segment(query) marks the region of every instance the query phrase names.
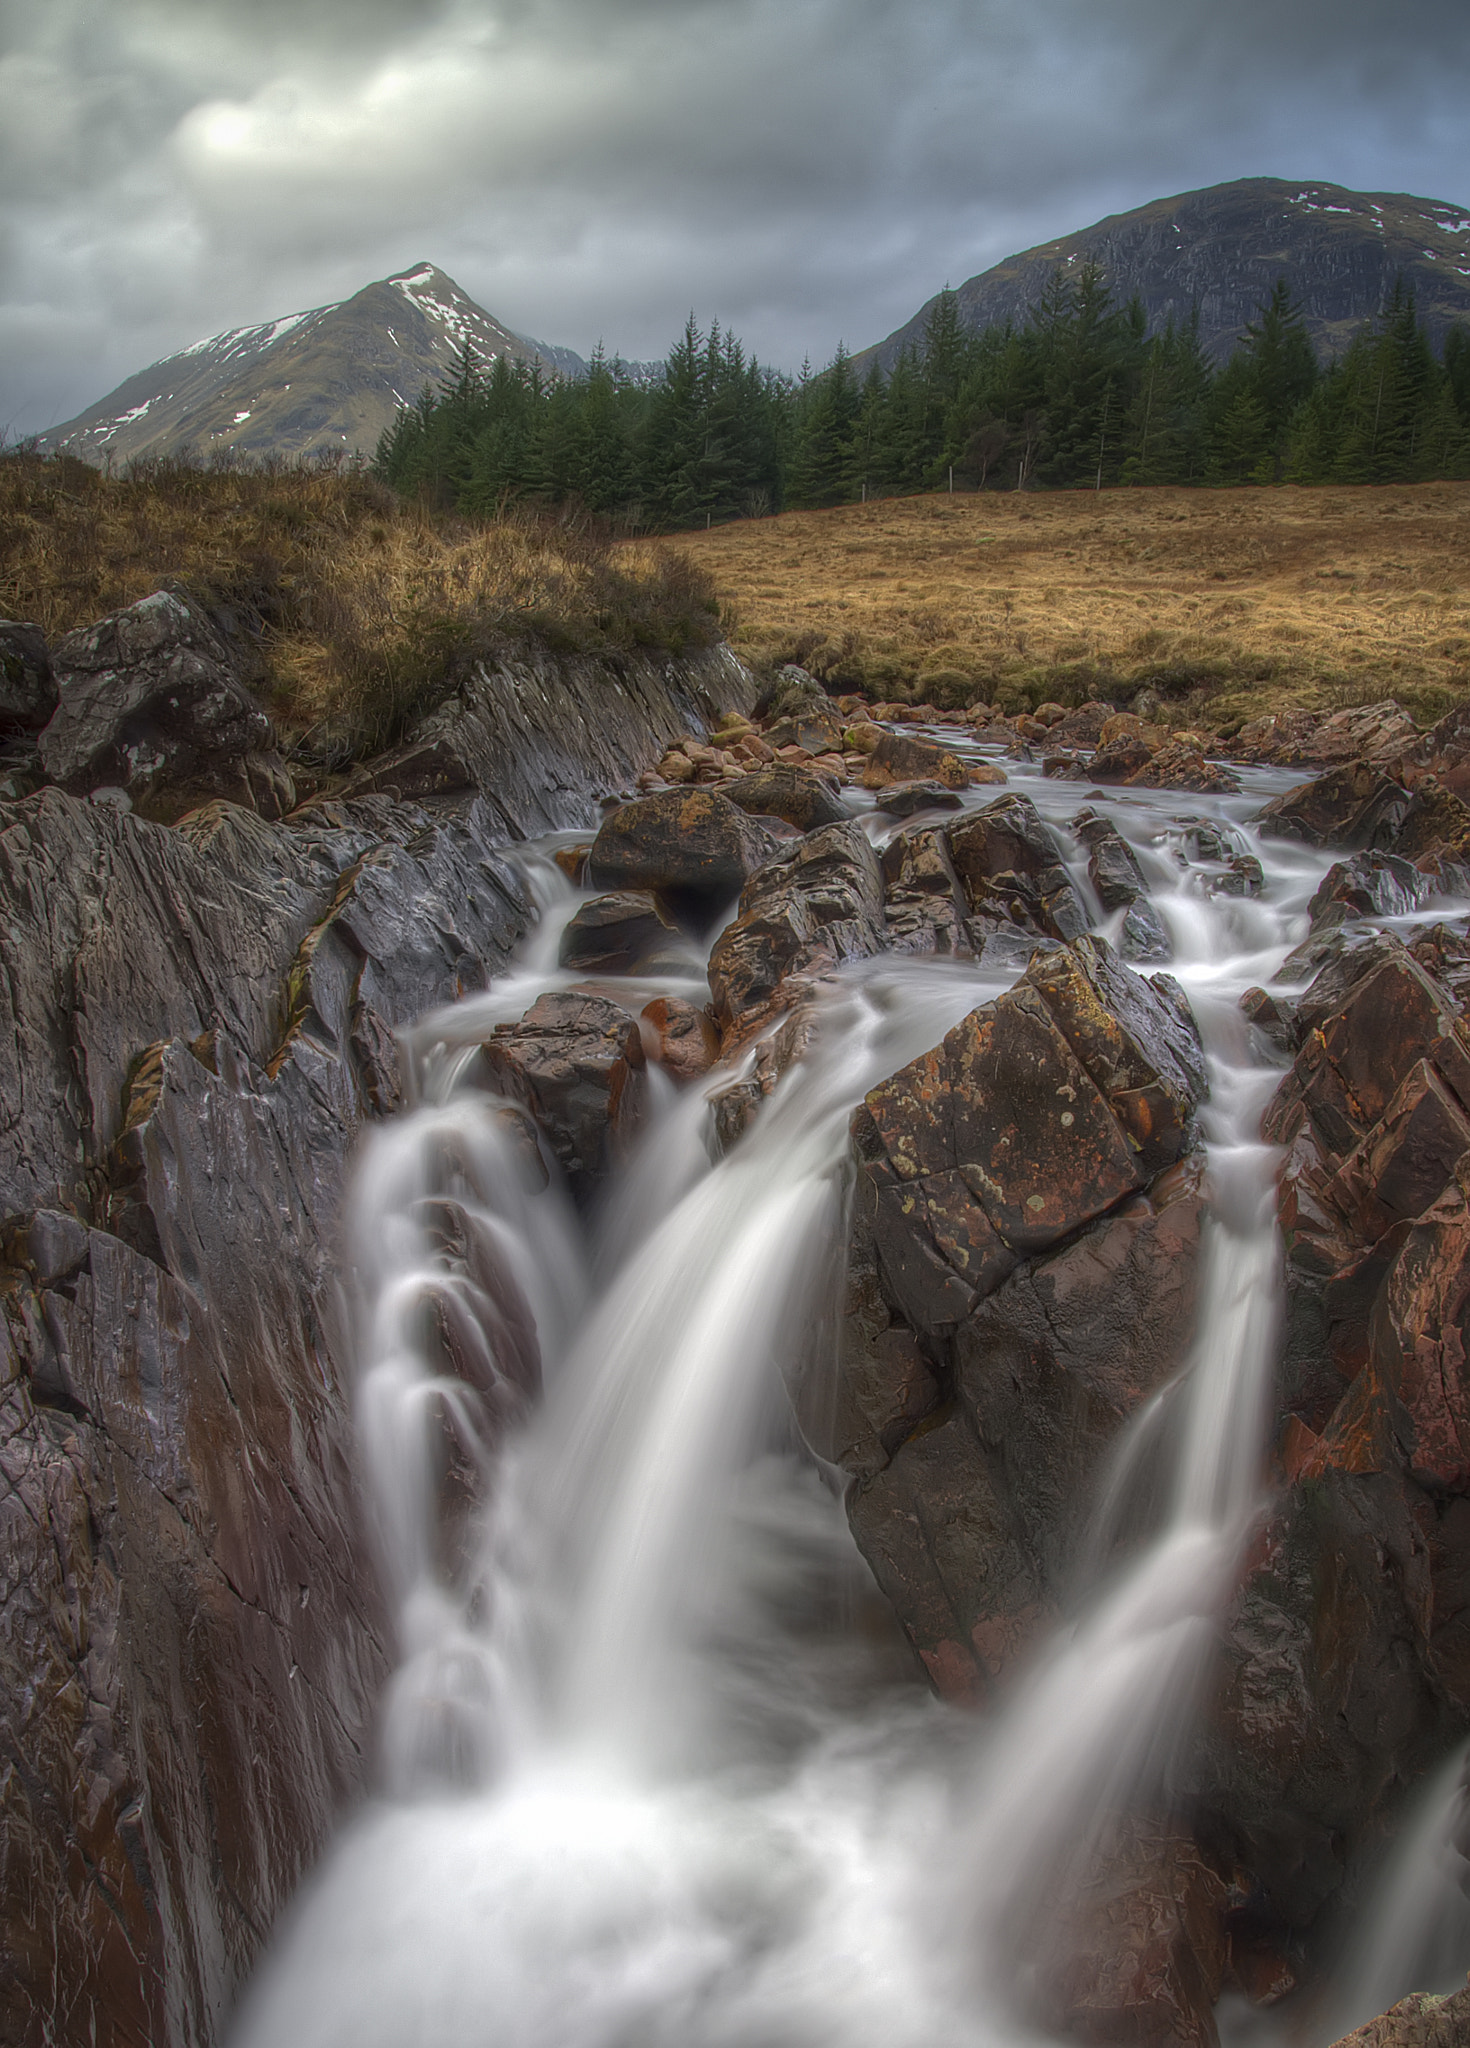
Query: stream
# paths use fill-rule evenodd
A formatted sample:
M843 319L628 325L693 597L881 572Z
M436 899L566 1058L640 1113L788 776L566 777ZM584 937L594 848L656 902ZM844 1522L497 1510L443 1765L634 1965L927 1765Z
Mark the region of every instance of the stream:
M1102 1487L1069 1612L983 1713L932 1699L846 1528L841 1475L810 1454L794 1422L791 1389L832 1368L849 1184L848 1119L861 1098L1021 972L931 956L879 956L828 978L815 1047L780 1080L746 1136L717 1160L701 1084L679 1091L655 1067L646 1133L593 1216L580 1217L475 1071L487 1032L578 977L556 967L560 931L581 900L542 842L520 855L541 916L513 970L486 993L420 1020L408 1048L418 1099L362 1152L349 1205L362 1480L396 1629L397 1667L382 1705L376 1786L280 1928L236 2019L235 2048L979 2048L1036 2042L1033 1988L1054 1964L1062 1908L1117 1814L1162 1796L1206 1694L1216 1625L1261 1512L1282 1290L1272 1151L1258 1131L1282 1064L1241 1016L1240 994L1271 979L1307 930L1307 905L1334 856L1256 836L1247 820L1299 775L1248 769L1238 796L1089 790L1007 763L1010 781L1060 834L1078 890L1110 936L1067 821L1087 802L1113 822L1138 856L1208 1053L1208 1187L1197 1337L1185 1368L1126 1427ZM1410 1989L1452 1988L1470 1962L1470 1921L1448 1837L1462 1757L1427 1788L1344 1951L1334 1997L1288 2031L1238 2001L1219 2010L1224 2041L1319 2047ZM654 977L597 984L635 1012L657 994L706 1001L703 955L692 944ZM1260 896L1227 895L1195 832L1205 822L1264 867ZM1117 1549L1108 1531L1146 1474L1156 1503L1146 1540ZM878 842L899 828L854 790L846 800ZM475 1369L447 1379L431 1323ZM470 1249L449 1274L446 1237Z

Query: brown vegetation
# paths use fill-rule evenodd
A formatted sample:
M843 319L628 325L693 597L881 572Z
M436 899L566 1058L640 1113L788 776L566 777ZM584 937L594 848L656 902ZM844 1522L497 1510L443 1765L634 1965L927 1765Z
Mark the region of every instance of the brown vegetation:
M1423 722L1470 695L1470 484L1416 486L943 495L885 501L727 525L683 542L735 615L737 651L758 662L800 659L833 688L952 707L982 698L1010 710L1098 695L1125 702L1149 686L1189 721L1224 728L1269 709L1335 708L1394 695Z
M335 754L389 745L417 714L443 697L467 661L527 637L591 653L650 647L675 652L717 639L720 624L707 579L676 552L651 545L614 548L605 529L586 517L525 514L493 522L473 522L405 504L364 472L319 465L203 468L164 460L111 476L79 461L17 452L0 459L0 616L38 621L52 640L172 581L236 619L251 647L257 686L288 736Z

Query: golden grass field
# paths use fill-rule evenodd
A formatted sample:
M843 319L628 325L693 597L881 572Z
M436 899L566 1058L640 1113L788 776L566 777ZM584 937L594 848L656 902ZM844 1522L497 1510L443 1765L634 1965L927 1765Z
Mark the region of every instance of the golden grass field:
M1340 707L1394 695L1424 721L1470 695L1470 483L1397 487L1119 490L1096 493L930 495L742 522L681 538L679 544L714 580L740 652L759 661L802 659L834 687L951 706L982 697L1010 708L1153 688L1182 717L1224 728L1267 709Z

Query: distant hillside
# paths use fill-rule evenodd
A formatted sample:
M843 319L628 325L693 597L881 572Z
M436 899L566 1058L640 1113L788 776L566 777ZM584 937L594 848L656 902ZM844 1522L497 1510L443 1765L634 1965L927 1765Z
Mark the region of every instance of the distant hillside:
M1198 302L1205 346L1217 361L1226 357L1279 275L1288 277L1320 355L1340 353L1358 327L1377 314L1400 274L1414 290L1426 329L1437 344L1452 321L1470 319L1470 208L1406 195L1352 192L1334 185L1259 178L1241 180L1159 200L1007 259L956 288L963 320L974 329L1006 320L1022 323L1057 265L1101 264L1119 302L1138 294L1155 328L1172 316L1184 321ZM921 342L933 299L904 326L854 359L860 375L874 358L887 370L906 346Z
M327 449L370 454L399 409L452 371L466 342L483 364L502 354L538 363L550 374L582 375L587 367L578 354L514 334L466 296L442 270L425 263L369 286L345 301L210 337L139 373L79 416L39 438L44 452L65 448L92 461L228 451L247 457L304 455Z

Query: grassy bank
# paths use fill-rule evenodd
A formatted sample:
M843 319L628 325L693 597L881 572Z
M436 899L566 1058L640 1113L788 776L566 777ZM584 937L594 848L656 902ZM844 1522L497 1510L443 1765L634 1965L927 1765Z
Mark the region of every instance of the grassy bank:
M738 523L680 539L734 615L737 650L758 662L801 658L833 686L944 706L985 698L1010 710L1099 694L1124 702L1149 687L1181 714L1223 728L1268 708L1334 708L1393 695L1424 720L1470 695L1470 483L1419 486L935 495Z
M206 469L165 461L112 477L76 460L15 453L0 456L0 616L38 621L51 639L148 594L170 578L234 618L250 651L255 683L287 737L309 757L336 761L392 743L416 715L442 699L469 661L533 638L554 648L600 653L644 649L675 652L713 643L720 631L712 586L683 553L652 545L614 548L604 528L587 518L522 515L487 523L425 513L364 474L309 466L271 470Z

